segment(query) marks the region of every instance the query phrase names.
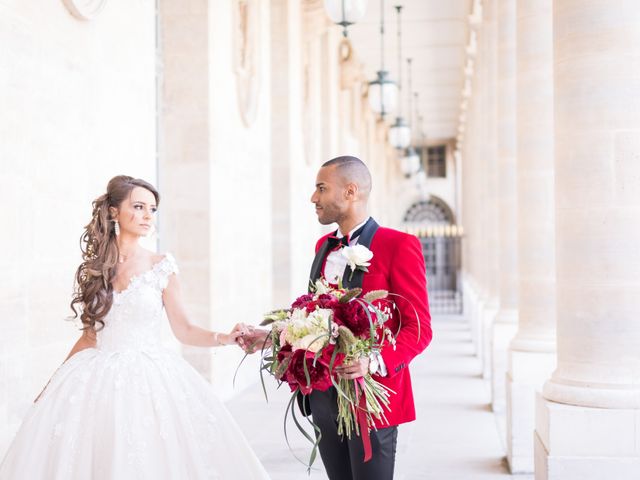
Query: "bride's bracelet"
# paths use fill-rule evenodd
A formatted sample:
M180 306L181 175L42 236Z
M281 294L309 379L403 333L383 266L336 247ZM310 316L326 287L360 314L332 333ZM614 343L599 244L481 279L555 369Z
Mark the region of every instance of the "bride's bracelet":
M224 345L221 341L220 343L219 337L220 333L218 332L214 332L214 337L213 335L214 342L214 346L224 346Z

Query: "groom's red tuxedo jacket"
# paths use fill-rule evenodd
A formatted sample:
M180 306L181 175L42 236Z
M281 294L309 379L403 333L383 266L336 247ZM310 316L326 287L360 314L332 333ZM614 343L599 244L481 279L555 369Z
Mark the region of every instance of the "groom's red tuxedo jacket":
M428 303L425 264L420 242L416 237L393 229L380 227L370 218L357 243L368 246L373 254L368 272L361 272L357 270L349 281L351 271L348 266L342 281L349 287L361 286L364 293L374 290L385 290L397 295L389 297L397 307L386 324L393 333L398 332L395 347L387 344L381 352L387 371L387 377L374 375L375 379L390 388L396 394L390 394L390 412L385 411L388 422L376 421L376 428L388 427L415 420L416 416L409 366L412 359L426 348L432 339L432 333ZM314 279L314 267L323 272L328 252L327 239L334 234L328 234L319 239L316 245L316 260L312 269L312 279Z

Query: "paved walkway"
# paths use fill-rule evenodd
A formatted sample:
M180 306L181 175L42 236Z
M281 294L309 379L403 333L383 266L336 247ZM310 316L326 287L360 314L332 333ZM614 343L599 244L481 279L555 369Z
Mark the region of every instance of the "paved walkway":
M411 364L418 415L418 421L400 427L395 480L505 480L509 479L530 480L532 476L510 477L506 469L504 440L500 438L494 415L489 408L489 385L480 377L480 365L474 354L468 325L461 317L449 317L434 320L434 339L428 350ZM228 406L274 480L327 479L319 458L310 476L306 474L304 466L296 462L285 442L282 425L286 404L289 398L288 389L275 390L272 385L269 390L270 402L266 404L259 384L238 395ZM294 452L302 458L308 456L310 449L292 424L289 430Z

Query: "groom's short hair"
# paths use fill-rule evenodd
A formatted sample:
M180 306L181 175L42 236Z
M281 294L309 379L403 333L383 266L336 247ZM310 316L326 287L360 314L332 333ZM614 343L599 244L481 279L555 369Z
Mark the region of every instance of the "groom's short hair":
M370 193L372 186L372 179L368 168L364 162L358 158L353 156L338 156L324 163L322 167L326 167L335 166L340 175L348 182L352 182L357 184L360 190L367 195Z

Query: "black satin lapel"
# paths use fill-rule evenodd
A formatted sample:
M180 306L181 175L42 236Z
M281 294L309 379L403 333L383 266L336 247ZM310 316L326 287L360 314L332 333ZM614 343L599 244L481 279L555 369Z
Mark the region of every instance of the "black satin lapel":
M352 271L349 265L347 265L343 275L343 287L350 289L353 288L362 288L363 279L365 272L361 270L356 270L352 275ZM358 239L358 244L370 248L372 240L379 226L373 218L370 218L365 225L363 230Z
M323 243L316 255L312 264L310 275L310 283L309 288L311 285L311 283L315 283L315 281L321 277L322 273L322 268L325 257L328 255L330 249L328 239L323 242Z

